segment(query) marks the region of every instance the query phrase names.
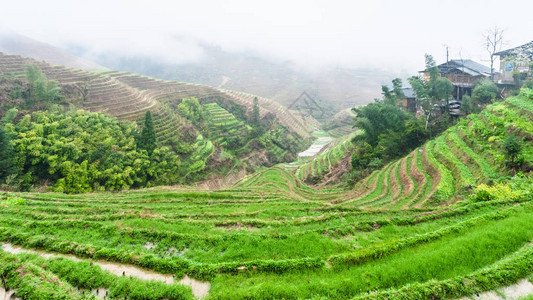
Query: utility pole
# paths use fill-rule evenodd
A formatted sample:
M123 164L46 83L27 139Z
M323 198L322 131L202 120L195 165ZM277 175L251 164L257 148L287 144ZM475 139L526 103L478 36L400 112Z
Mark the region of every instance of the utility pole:
M448 45L444 44L444 45L446 49L446 60L447 66L448 68L449 56L449 49Z

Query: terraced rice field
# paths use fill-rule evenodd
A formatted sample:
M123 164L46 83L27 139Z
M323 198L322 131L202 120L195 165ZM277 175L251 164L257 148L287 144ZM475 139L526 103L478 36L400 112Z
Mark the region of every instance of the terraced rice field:
M227 137L242 136L246 136L249 132L251 128L246 126L243 122L236 119L235 116L230 113L221 107L216 103L209 103L202 106L208 115L208 125L210 134L213 141L222 146L227 146Z
M351 142L352 135L339 139L335 142L330 144L327 148L311 159L302 163L296 171L296 176L301 180L311 177L320 177L327 173L340 164L343 159L350 155L350 153L355 148Z
M80 299L104 296L111 299L325 299L451 299L494 289L526 279L533 280L533 183L531 179L518 177L493 186L490 199L475 201L475 188L506 176L498 143L511 129L530 142L533 135L531 100L517 97L491 106L480 115L472 115L440 136L399 160L393 161L347 190L336 188L314 189L302 183L298 170L275 167L245 177L230 189L214 191L201 191L184 187L158 188L127 192L72 195L49 193L18 193L0 194L0 273L3 284L21 298ZM349 150L342 142L321 156L320 164L312 165L310 172L320 172ZM200 155L210 155L215 146L200 135L197 141ZM533 144L525 143L524 155L526 160L533 161ZM224 112L212 104L210 114L224 116ZM141 87L143 80L134 81Z
M476 277L481 267L510 269L517 260L533 255L530 242L533 237L533 210L527 197L479 202L463 202L449 206L404 207L395 203L399 193L388 195L390 190L373 183L367 195L378 189L380 197L367 197L355 191L324 190L316 191L300 184L289 171L279 168L274 168L245 179L231 190L202 192L192 190L162 189L116 193L77 195L27 193L14 195L2 201L0 239L5 243L0 262L8 278L33 273L32 281L13 284L15 291L25 291L26 285L37 284L39 288L52 294L67 293L69 298L89 297L97 289L105 290L109 298L155 299L187 299L195 296L218 299L261 298L310 298L318 296L342 299L356 297L380 298L366 293L390 287L397 288L416 282ZM11 250L12 245L45 251L32 254ZM533 270L531 265L509 278L524 278ZM390 180L381 173L368 179L367 185L378 177L383 183ZM383 170L388 174L402 165L396 162ZM67 257L50 256L43 253L59 253L71 255ZM453 295L461 295L464 290L453 290ZM143 272L131 267L146 269L147 277ZM381 207L373 207L376 202L383 202Z
M242 106L248 111L252 111L254 95L227 90L218 89L204 85L162 80L128 72L114 71L87 71L60 66L54 66L42 61L38 61L20 56L0 53L0 73L23 77L26 64L33 64L38 66L49 79L57 81L61 88L78 91L80 103L76 103L81 108L92 111L104 112L120 119L142 122L142 118L147 110L151 110L154 120L155 129L160 143L164 144L173 137L179 137L179 129L185 125L191 125L169 106L171 102L190 97L196 97L202 102L229 101ZM272 114L280 123L299 135L303 138L308 138L312 129L312 125L307 123L303 119L289 111L284 107L268 99L259 97L260 115Z

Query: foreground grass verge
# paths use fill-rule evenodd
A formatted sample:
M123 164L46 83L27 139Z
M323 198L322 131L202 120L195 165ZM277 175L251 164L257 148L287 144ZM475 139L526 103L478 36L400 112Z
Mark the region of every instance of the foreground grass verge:
M481 226L476 226L460 234L450 235L439 240L403 250L378 260L371 261L360 265L331 269L322 269L315 271L292 272L279 275L265 274L250 275L246 274L232 276L222 275L215 278L212 287L211 299L276 298L291 299L321 297L340 299L355 297L364 293L382 289L399 288L405 285L419 283L431 280L445 280L459 276L466 276L498 261L515 252L533 239L533 212L522 208L513 213L506 219L489 221Z

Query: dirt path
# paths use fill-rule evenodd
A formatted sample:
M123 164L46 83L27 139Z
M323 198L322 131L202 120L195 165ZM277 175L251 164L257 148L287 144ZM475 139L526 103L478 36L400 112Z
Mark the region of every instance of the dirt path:
M522 297L528 296L533 294L533 284L526 279L522 279L515 284L507 287L501 288L496 291L491 291L482 293L478 295L474 295L469 297L464 297L457 300L468 300L472 299L479 300L516 300Z
M223 88L231 79L228 77L223 75L222 77L222 81L218 86L217 88Z
M419 183L418 188L417 195L420 194L420 193L424 186L426 182L426 178L425 177L416 166L416 160L415 153L413 153L413 158L411 162L410 170L411 176L412 177ZM414 150L417 151L419 150Z
M323 177L324 179L318 184L315 186L318 188L322 187L333 181L337 180L343 175L351 169L351 155L349 154L343 157L342 157L340 161L334 166L330 165L329 171Z
M0 300L17 300L21 298L12 297L12 296L14 292L15 291L11 290L7 292L6 291L4 288L0 287Z
M178 283L191 286L193 294L196 298L202 298L206 296L210 288L210 282L199 281L191 278L186 275L180 280L176 282L173 275L163 274L157 273L150 270L140 268L135 266L116 263L98 260L93 262L102 269L118 276L131 276L143 280L153 280L165 282L167 284ZM43 251L31 249L27 249L9 244L2 244L2 250L11 254L28 253L33 253L45 258L62 257L76 261L80 261L82 260L72 255L59 254L55 253L50 253Z

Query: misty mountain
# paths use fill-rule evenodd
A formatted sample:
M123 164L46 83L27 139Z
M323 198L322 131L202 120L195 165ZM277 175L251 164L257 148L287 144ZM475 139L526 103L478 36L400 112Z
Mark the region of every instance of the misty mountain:
M80 58L58 48L48 44L27 37L13 32L6 32L4 33L0 33L0 52L13 55L19 55L49 62L49 63L87 70L97 70L106 69L106 68L93 62Z
M128 56L115 53L86 54L91 52L81 47L72 47L67 50L81 57L85 56L106 67L138 73L163 79L199 83L221 88L241 91L272 99L288 107L305 91L326 111L329 116L342 109L371 102L374 98L380 96L382 84L386 84L395 77L396 73L376 68L362 68L354 69L338 67L302 67L289 61L281 61L271 58L263 57L256 53L247 52L243 53L233 53L225 51L218 47L203 45L204 58L201 62L175 64L166 62L154 57L144 56Z
M151 56L134 56L112 52L98 53L79 45L70 45L63 49L14 33L2 33L0 37L0 52L25 56L60 65L88 70L113 69L133 72L163 79L194 83L199 83L215 87L246 92L274 100L288 107L305 91L326 113L323 118L333 116L337 111L354 106L368 103L380 95L382 84L386 84L398 74L394 72L375 68L344 68L340 66L301 66L288 61L283 61L250 52L233 53L214 46L197 43L203 51L203 59L197 62L185 63L174 63ZM299 103L305 107L307 103Z

